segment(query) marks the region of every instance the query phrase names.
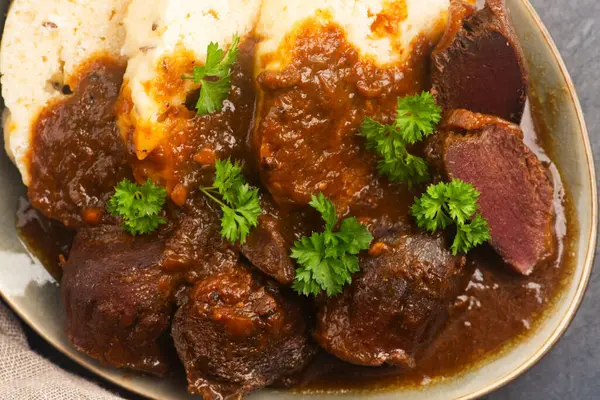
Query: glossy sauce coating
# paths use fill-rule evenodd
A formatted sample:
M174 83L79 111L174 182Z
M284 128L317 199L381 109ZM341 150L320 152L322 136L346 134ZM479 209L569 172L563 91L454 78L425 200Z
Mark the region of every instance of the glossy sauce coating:
M258 82L264 93L257 119L254 137L259 154L261 178L278 204L306 205L311 195L319 191L334 202L344 214L353 203L370 200L377 204L377 189L388 184L377 175L375 155L365 150L364 139L357 135L362 122L367 115L385 123L393 122L398 97L421 91L428 86L427 61L431 45L420 37L413 55L405 64L382 67L361 58L359 53L347 40L343 30L334 24L322 26L318 23L307 22L298 33L290 65L279 71L265 71L258 76Z
M222 111L202 116L197 115L195 105L199 95L199 91L189 93L186 105L171 105L159 120L164 138L154 151L141 160L136 155L131 136L127 137L129 158L137 181L144 181L149 178L166 187L173 201L180 206L184 204L188 194L199 185L208 185L212 184L213 167L216 160L229 157L242 161L249 160L246 141L253 120L255 104L255 90L253 80L253 58L255 41L252 37L241 42L238 61L232 68L232 89ZM163 80L153 83L154 90L166 95L181 88L182 76L192 76L195 61L192 55L182 50L177 53L162 60L161 66L165 71ZM121 130L127 130L128 124L126 118L132 105L128 87L124 86L124 90L117 104L117 113L120 117Z
M40 115L34 127L33 142L30 158L32 179L28 194L31 204L49 217L60 221L68 226L77 227L111 221L112 217L104 211L105 202L110 198L117 183L131 176L131 169L127 162L125 147L120 138L115 119L114 104L119 94L125 67L106 57L98 57L80 66L79 83L71 89L75 91L66 100L47 107Z
M369 368L352 366L326 355L319 356L303 375L289 381L299 390L381 389L399 385L421 384L437 377L449 377L489 357L532 330L561 290L563 281L569 276L572 254L568 238L574 236L576 225L564 221L571 221L568 200L560 194L564 193L559 176L556 172L554 176L556 195L557 232L561 248L556 258L549 260L527 278L509 272L497 255L486 245L469 256L467 261L475 272L466 291L457 299L446 327L434 342L418 359L417 368L411 371L389 367ZM378 238L391 232L410 230L408 208L418 190L409 191L404 187L397 187L373 175L371 155L365 155L359 140L345 134L340 139L349 153L336 155L338 161L351 157L366 160L360 162L370 180L363 189L367 196L358 196L349 207L350 212L370 224ZM179 183L196 184L203 181L203 169L189 160L194 148L202 150L208 139L196 135L198 126L180 132L188 137L172 140L191 140L190 148L175 146L171 148L181 150L182 163L173 163L172 155L157 155L156 165L180 165L180 171L163 179ZM238 128L221 137L230 140L210 148L219 150L227 145L230 151L223 154L235 154L242 158L249 157L253 150L243 124L252 121L252 112L248 111L246 122L232 122L225 117L216 124L222 128L238 123ZM114 68L114 73L90 74L99 78L101 85L81 85L74 96L106 99L105 110L113 109L116 96L100 96L102 88L120 86L122 78ZM64 113L77 113L76 122L94 118L93 107L73 107L71 101L54 106L39 118L37 134L47 132L44 128L52 116ZM51 194L66 204L65 208L75 221L81 221L80 210L67 191L59 190ZM25 223L26 229L20 229L29 242L39 242L44 231ZM80 130L81 125L67 124L62 126L59 137L69 137ZM106 150L110 159L121 160L123 150L119 145L114 145ZM524 127L527 143L536 143L538 138L534 125ZM114 183L102 180L104 175L100 173L95 179L102 183L99 198L103 198ZM297 219L288 225L292 238L305 228ZM110 62L98 61L90 71L112 71ZM392 100L384 111L378 111L385 122L393 116ZM320 92L304 91L305 95L315 103L323 100ZM33 160L46 169L54 166L52 159ZM135 175L155 176L139 164ZM338 74L340 70L332 71L324 64L320 72L325 75ZM74 158L85 157L76 147L69 147ZM360 119L350 111L353 129L360 123ZM30 189L30 197L39 205L38 191ZM374 85L379 76L375 75L367 79L366 85ZM337 162L324 164L333 171L337 171ZM250 64L242 64L238 69L251 72ZM248 97L247 107L254 108L254 97ZM549 132L539 131L543 144ZM242 81L251 82L251 78L240 72ZM310 103L293 104L297 110ZM334 32L328 32L335 40L342 41ZM116 134L109 119L110 134ZM535 151L539 156L544 150L535 147ZM250 63L252 57L247 57L242 63ZM305 194L298 198L305 202ZM56 148L49 145L47 152ZM53 248L49 254L57 254ZM192 114L191 121L198 119ZM84 145L95 145L92 141Z

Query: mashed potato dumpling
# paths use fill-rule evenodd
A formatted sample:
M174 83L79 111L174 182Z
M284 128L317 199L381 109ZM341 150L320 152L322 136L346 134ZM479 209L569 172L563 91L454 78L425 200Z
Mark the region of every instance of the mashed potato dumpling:
M31 148L32 127L42 109L50 103L65 98L74 87L79 66L100 53L124 61L121 52L125 37L125 30L122 23L129 0L43 0L39 1L14 0L7 17L0 56L0 67L3 98L7 107L4 116L4 130L6 150L19 169L25 184L29 185L31 178L29 167L28 154Z
M165 114L171 107L185 104L187 95L200 86L192 81L182 79L182 75L192 75L194 65L201 66L206 60L207 46L212 42L218 43L221 48L227 49L235 33L243 38L252 31L261 2L257 0L209 0L205 1L169 0L133 0L125 21L127 35L123 52L129 59L123 91L124 100L130 103L119 116L119 126L126 141L131 137L137 157L141 160L146 158L161 142L168 133L161 123Z

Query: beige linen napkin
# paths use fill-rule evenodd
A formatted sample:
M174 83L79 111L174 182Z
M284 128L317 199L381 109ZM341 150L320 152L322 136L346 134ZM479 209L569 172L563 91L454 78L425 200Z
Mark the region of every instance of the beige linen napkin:
M5 305L0 302L0 400L30 400L34 399L63 400L123 400L118 397L82 378L67 372L31 350L28 343L21 325L14 315Z

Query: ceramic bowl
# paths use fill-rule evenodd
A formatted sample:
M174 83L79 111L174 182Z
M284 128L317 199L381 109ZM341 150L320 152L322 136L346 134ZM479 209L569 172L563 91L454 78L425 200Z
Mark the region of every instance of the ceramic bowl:
M522 42L531 67L532 83L545 113L543 117L551 132L555 149L554 156L567 190L571 194L579 229L574 245L575 268L564 290L537 329L520 343L506 350L499 356L459 376L419 388L394 389L390 391L355 394L340 394L340 396L380 399L402 398L406 400L430 399L475 399L509 382L535 364L556 342L569 325L583 297L592 267L598 217L594 166L585 124L573 84L550 36L532 7L527 0L507 0L518 35ZM119 370L105 367L77 352L69 344L63 332L63 315L58 284L37 261L32 258L21 244L14 228L14 215L18 196L25 192L16 171L4 153L0 152L0 207L4 212L0 213L0 294L29 325L56 348L97 374L118 385L148 397L159 399L183 399L192 398L185 391L184 377L162 380L135 375ZM290 399L299 397L292 393L269 390L253 395L269 399ZM9 0L0 0L1 15L5 15ZM308 397L326 397L316 394Z

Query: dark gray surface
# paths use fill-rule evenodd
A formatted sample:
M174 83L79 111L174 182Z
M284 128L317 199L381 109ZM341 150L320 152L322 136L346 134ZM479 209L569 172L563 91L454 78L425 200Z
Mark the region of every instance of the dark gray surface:
M600 256L597 248L597 259L588 291L581 307L570 328L557 345L540 363L514 382L491 395L486 396L485 400L577 400L600 399L600 307L595 307L595 303L600 303ZM600 0L531 0L555 40L578 90L579 96L584 110L597 165L600 165L600 81ZM52 348L28 328L28 336L33 348L64 368L94 380L128 399L136 399L140 398L103 382Z
M535 367L511 384L495 393L486 397L486 400L522 399L533 400L559 400L600 399L600 309L597 305L600 301L600 252L597 247L594 270L586 296L578 313L569 329L554 349ZM564 59L576 86L583 107L597 166L600 165L600 0L530 0L533 4L552 35Z

